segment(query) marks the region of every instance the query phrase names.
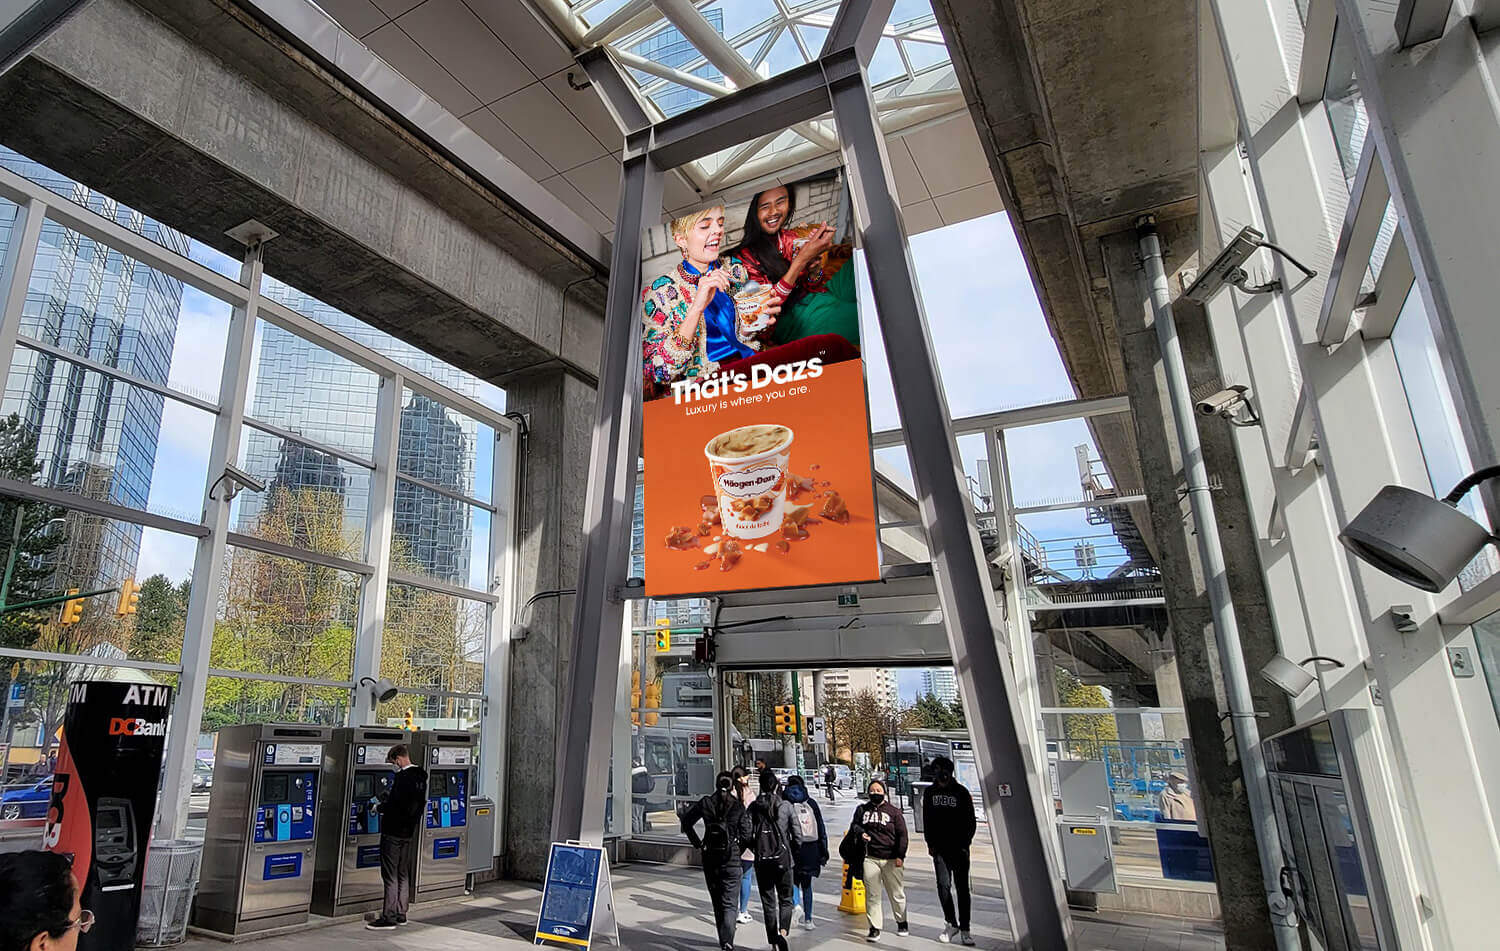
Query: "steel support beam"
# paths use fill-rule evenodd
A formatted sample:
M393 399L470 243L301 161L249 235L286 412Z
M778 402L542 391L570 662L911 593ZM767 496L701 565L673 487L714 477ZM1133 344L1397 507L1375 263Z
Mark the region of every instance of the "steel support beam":
M658 124L654 129L653 159L659 169L668 170L763 135L785 131L789 126L813 119L829 111L830 103L823 64L813 61L739 91L735 95L710 102ZM858 64L850 57L835 68L845 75L858 73Z
M1065 949L1072 945L1072 928L1061 881L1046 840L1053 820L1041 813L1035 791L1041 780L1029 743L1011 665L1001 651L1000 621L970 501L962 487L963 473L898 204L892 194L890 165L875 106L861 69L854 63L853 75L829 76L829 85L854 207L910 458L924 525L934 558L933 569L961 695L975 744L992 838L1016 946L1022 949Z
M354 644L353 675L357 684L365 677L379 680L381 668L394 520L397 450L399 443L403 378L399 375L393 378L381 377L377 395L373 452L376 467L370 480L366 526L365 554L375 569L363 581L358 620L358 636ZM375 705L369 689L360 687L354 691L351 725L374 725Z
M662 202L663 172L641 151L646 133L629 140L623 166L601 356L600 384L585 501L582 547L572 632L572 648L559 729L552 832L553 840L586 839L601 841L619 668L617 639L624 626L624 603L611 595L627 576L640 432L641 394L638 361L642 330L638 314L643 230L658 217Z
M862 67L867 67L892 13L895 0L845 0L839 6L820 55L825 57L844 49L853 48Z
M237 461L249 383L263 270L262 245L258 240L246 252L240 278L247 291L246 305L233 310L228 330L220 394L221 410L216 420L206 468L209 482L203 501L203 522L210 532L199 539L195 554L181 661L182 668L173 715L173 732L167 745L165 771L162 784L160 828L165 837L181 838L186 828L192 774L196 759L196 740L201 727L216 618L227 553L231 504L225 492L216 489L218 475L232 462Z

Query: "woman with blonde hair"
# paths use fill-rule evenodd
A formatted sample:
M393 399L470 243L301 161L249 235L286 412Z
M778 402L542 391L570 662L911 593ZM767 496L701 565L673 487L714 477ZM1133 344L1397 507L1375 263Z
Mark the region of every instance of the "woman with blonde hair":
M643 338L645 382L658 390L680 380L712 375L721 365L749 358L763 350L780 305L773 304L765 310L771 323L752 332L743 332L737 317L734 298L751 280L743 264L737 258L721 258L725 222L723 206L715 206L672 220L669 231L684 257L671 272L655 279L643 292L644 333Z

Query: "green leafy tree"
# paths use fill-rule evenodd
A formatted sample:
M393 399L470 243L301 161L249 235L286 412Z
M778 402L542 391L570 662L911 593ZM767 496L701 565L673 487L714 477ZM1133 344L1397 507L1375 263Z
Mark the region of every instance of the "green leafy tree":
M826 698L824 704L835 750L835 758L852 763L854 754L861 752L869 754L873 762L880 762L884 756L885 741L899 712L883 702L873 690L865 689L849 695L833 695Z
M1109 714L1088 713L1063 715L1064 731L1068 749L1077 757L1083 759L1097 759L1101 757L1103 745L1118 740L1115 717ZM1056 667L1057 690L1062 707L1101 708L1109 705L1101 686L1085 684L1066 668Z
M185 627L189 581L175 586L165 575L157 574L146 579L139 587L139 600L130 643L132 655L135 659L173 663L180 657Z
M13 496L0 496L0 571L12 554L12 541L15 536L16 518L20 517L20 541L16 551L7 603L13 604L45 597L57 593L49 588L54 572L52 557L65 538L65 533L49 531L50 522L63 516L62 508L24 501ZM31 483L42 468L37 457L37 437L13 414L0 421L0 477ZM25 649L34 643L46 618L58 609L54 608L0 613L0 645Z
M955 731L964 729L965 723L961 710L956 703L945 703L937 698L933 692L917 697L914 704L904 709L901 718L903 728L911 730L920 729Z

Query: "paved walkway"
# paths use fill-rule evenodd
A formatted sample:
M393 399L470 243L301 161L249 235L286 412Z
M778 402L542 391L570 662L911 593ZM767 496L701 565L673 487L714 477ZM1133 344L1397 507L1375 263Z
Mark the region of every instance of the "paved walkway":
M252 951L386 951L474 951L531 946L541 895L537 887L512 881L482 885L474 895L461 901L412 907L411 924L395 932L370 932L356 921L254 941ZM632 951L714 951L714 929L700 869L637 864L615 866L611 871L623 947ZM1074 913L1075 951L1224 951L1222 932L1214 925L1161 917ZM835 863L815 882L815 931L805 932L796 924L789 940L793 950L839 951L865 946L865 917L839 913L839 869ZM943 923L931 863L918 839L913 845L906 876L912 936L898 940L887 912L887 929L879 947L935 947ZM1005 951L1013 947L995 865L983 825L973 851L973 934L980 948ZM767 947L756 894L751 895L756 921L739 927L737 946L747 949ZM850 800L827 808L830 836L836 844L854 804ZM219 951L225 945L196 936L184 947L189 951Z

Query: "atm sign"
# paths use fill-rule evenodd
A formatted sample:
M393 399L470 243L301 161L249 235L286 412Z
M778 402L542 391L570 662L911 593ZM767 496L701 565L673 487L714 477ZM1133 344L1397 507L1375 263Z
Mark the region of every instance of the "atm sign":
M708 733L694 733L695 755L712 755L712 736Z

